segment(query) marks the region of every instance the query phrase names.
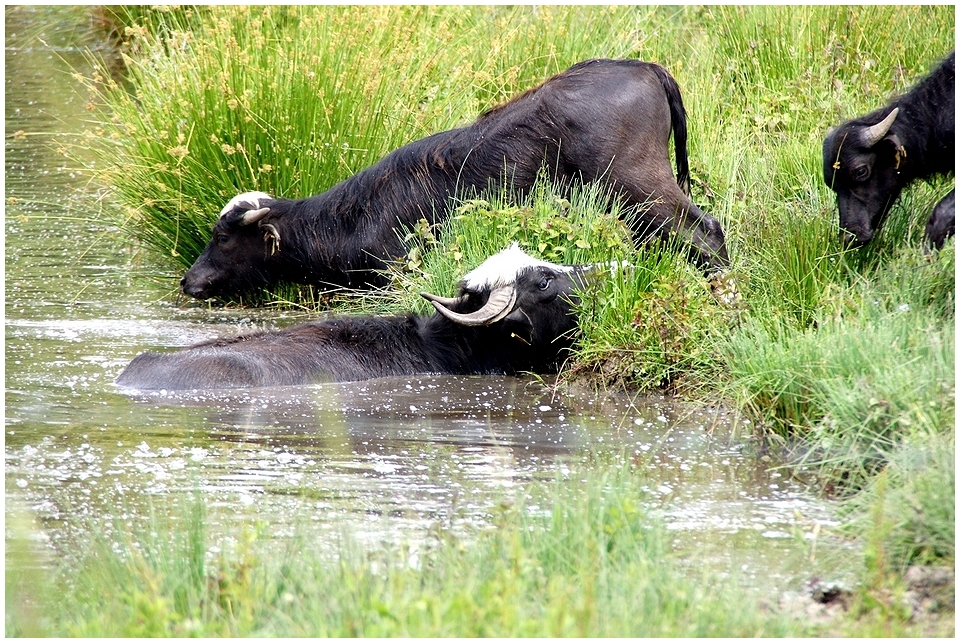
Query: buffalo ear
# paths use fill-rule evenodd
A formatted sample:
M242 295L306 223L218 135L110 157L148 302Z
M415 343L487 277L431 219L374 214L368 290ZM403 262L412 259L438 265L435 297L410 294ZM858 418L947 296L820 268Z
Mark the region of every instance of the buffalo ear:
M276 254L280 249L281 238L279 232L275 226L271 224L265 224L261 223L260 227L264 232L264 241L269 244L270 249L269 253L271 256Z
M522 307L518 306L505 317L504 320L531 330L533 327L533 323L528 314L524 311Z
M511 337L519 340L529 345L532 343L534 330L532 321L524 310L518 306L508 315L503 320L505 329L509 329Z

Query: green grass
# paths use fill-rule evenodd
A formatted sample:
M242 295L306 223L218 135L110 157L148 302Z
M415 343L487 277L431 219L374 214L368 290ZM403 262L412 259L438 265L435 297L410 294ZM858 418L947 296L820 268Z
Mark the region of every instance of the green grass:
M825 478L835 482L857 483L884 461L882 455L893 450L898 441L915 434L948 433L953 421L954 329L938 328L938 324L915 314L893 314L841 323L829 323L817 329L796 330L782 325L771 330L751 323L723 344L732 383L742 393L741 403L753 409L755 414L767 420L767 429L785 438L800 436L805 439L808 464L818 463Z
M461 532L439 523L424 543L386 546L380 551L364 551L347 534L330 550L318 549L306 533L281 541L269 535L267 525L256 525L212 543L201 499L173 511L158 505L135 539L94 536L79 567L60 567L48 581L56 590L30 597L44 618L29 622L22 603L7 606L7 633L52 636L349 636L353 637L492 636L783 636L810 633L806 625L758 608L757 600L731 580L679 569L663 525L642 506L648 500L638 470L620 459L600 459L587 470L577 470L565 480L534 484L516 497L506 496L489 510L489 525Z

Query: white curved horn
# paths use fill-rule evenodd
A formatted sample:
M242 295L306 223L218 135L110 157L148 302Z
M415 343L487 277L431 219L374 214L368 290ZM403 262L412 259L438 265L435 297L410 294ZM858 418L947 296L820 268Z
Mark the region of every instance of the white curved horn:
M458 297L454 297L450 298L437 296L427 292L421 292L420 295L429 301L439 303L446 307L449 307L457 305L463 302L467 297L466 295Z
M899 108L894 108L887 117L884 118L881 122L864 129L862 135L862 142L865 147L872 147L886 136L898 114Z
M247 210L242 216L240 220L240 225L250 225L258 222L259 221L270 212L270 208L266 207L255 210Z
M492 324L504 318L512 311L517 298L517 293L514 283L494 289L491 293L483 307L473 313L463 314L452 311L435 299L428 298L439 313L451 321L466 326L479 326Z

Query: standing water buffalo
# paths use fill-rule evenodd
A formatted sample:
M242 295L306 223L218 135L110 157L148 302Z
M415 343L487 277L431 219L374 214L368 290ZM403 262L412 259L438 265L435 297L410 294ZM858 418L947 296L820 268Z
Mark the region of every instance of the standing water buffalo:
M678 85L666 70L655 64L632 60L592 60L582 62L498 107L489 110L470 125L428 136L399 148L370 167L318 195L299 200L279 199L258 191L237 195L222 210L207 247L181 280L182 292L200 299L234 294L284 281L325 286L361 287L386 285L386 263L406 254L398 231L424 218L432 224L446 218L450 197L487 188L501 181L521 192L530 188L543 167L557 183L605 181L627 205L640 206L633 228L636 238L677 235L687 244L691 260L705 269L727 266L728 257L721 225L690 201L686 116ZM673 178L668 148L671 131L674 137L677 177Z
M430 316L380 317L343 317L301 324L283 330L209 341L168 354L144 353L137 356L117 378L118 386L141 390L217 389L308 384L325 381L347 381L416 374L514 374L520 371L555 372L565 350L571 346L577 323L572 307L577 298L573 290L581 284L587 268L552 264L531 258L515 245L488 259L462 279L458 298L444 298L422 292L438 312Z
M824 179L836 193L840 217L841 241L848 246L862 246L873 238L903 188L916 179L923 179L939 174L953 174L955 167L955 56L952 51L935 70L906 94L895 99L886 106L867 115L847 122L830 132L823 144ZM953 234L954 220L953 195L952 191L935 209L927 228L929 243L938 248L942 246L946 237Z

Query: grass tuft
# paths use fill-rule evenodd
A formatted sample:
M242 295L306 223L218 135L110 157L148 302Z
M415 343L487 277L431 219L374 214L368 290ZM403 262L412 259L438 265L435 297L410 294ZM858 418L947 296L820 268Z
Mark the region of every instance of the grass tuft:
M955 435L934 434L905 440L901 448L890 454L889 466L860 493L848 503L847 509L853 517L845 530L851 534L869 532L877 521L881 522L881 541L873 550L875 570L880 561L875 558L883 554L891 571L902 571L912 564L938 564L955 560Z

